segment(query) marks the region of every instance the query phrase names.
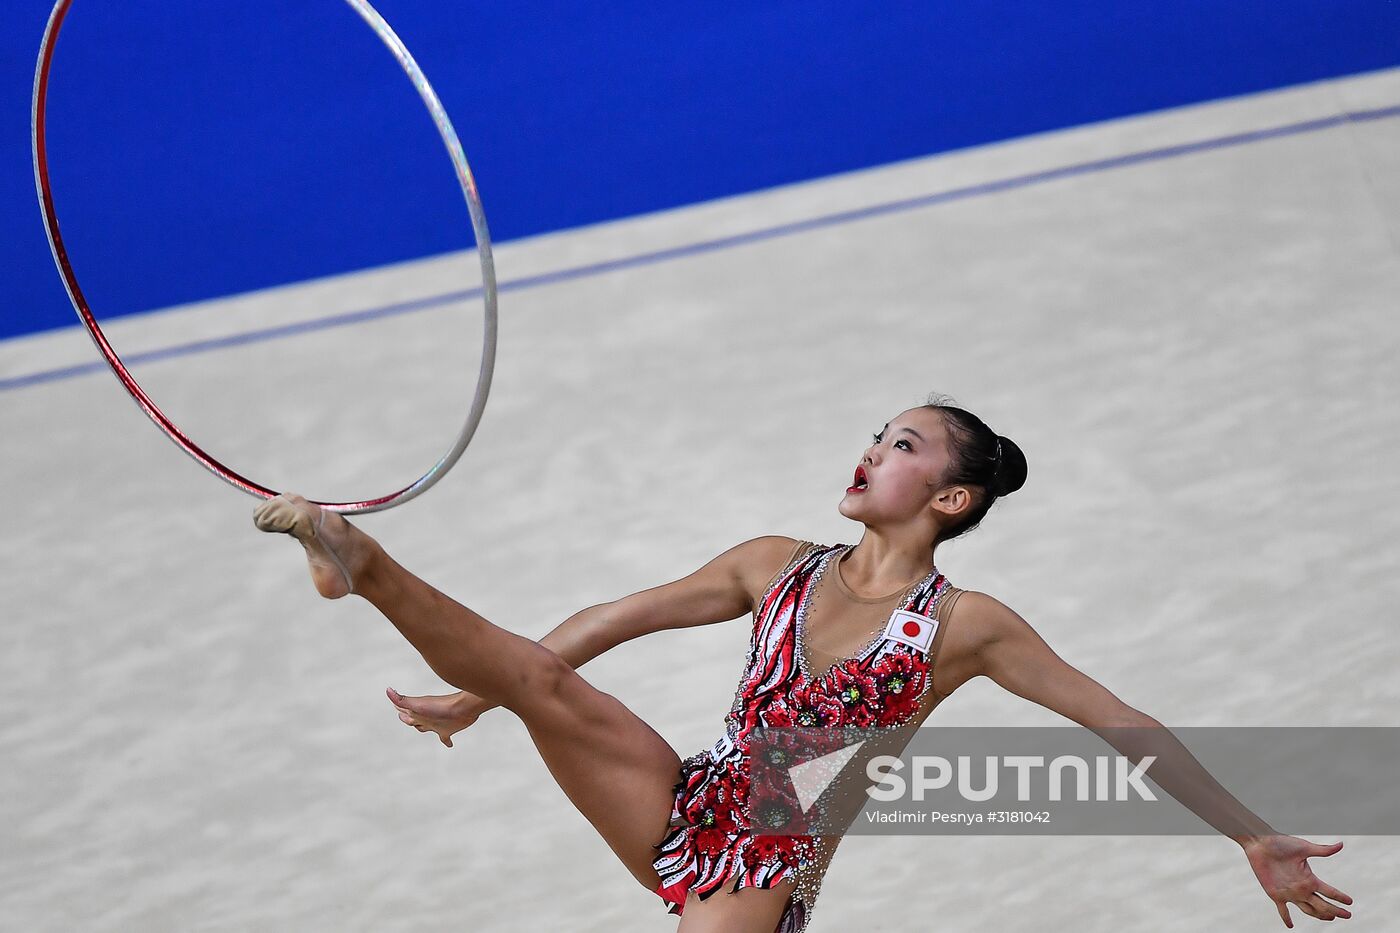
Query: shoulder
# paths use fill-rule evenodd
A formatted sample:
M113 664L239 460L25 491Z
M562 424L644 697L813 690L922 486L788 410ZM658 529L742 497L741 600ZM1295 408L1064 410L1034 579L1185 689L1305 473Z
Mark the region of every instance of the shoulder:
M957 652L972 661L978 673L988 673L1009 663L1041 663L1053 655L1041 634L1020 614L993 596L982 592L966 591L952 608L948 638L957 642Z
M765 535L743 542L734 549L736 555L756 573L767 578L781 570L797 557L799 553L814 545L810 542L780 535Z
M964 622L992 632L1016 628L1016 622L1025 625L1025 621L1013 609L993 595L976 590L963 590L958 601L953 604L953 614Z
M777 576L803 553L817 546L813 542L780 535L765 535L742 542L730 551L735 563L735 569L755 602L759 600Z
M1029 629L1029 625L1020 615L996 598L984 592L973 590L965 590L955 594L956 600L952 605L948 618L950 629L949 637L956 633L964 645L975 649L1008 638L1012 638Z
M996 653L995 645L1016 640L1016 625L1026 625L1017 614L995 597L983 592L972 590L959 590L950 594L952 601L945 613L940 612L944 628L935 677L939 694L946 696L971 679L987 674L989 669L988 658Z

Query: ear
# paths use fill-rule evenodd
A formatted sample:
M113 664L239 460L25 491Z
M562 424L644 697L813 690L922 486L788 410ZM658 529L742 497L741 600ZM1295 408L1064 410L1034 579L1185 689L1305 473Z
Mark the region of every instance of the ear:
M963 512L971 507L973 499L971 490L962 484L945 487L937 492L930 503L930 507L938 513L941 523L945 525L956 519Z

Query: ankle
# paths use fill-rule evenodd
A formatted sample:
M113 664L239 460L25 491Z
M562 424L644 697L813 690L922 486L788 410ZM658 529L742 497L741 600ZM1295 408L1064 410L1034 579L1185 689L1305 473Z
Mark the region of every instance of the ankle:
M354 568L355 593L372 601L382 596L386 589L391 587L394 577L392 572L393 562L384 549L371 537L365 536L364 549L362 558Z
M452 714L455 718L462 719L473 718L490 709L496 705L471 692L461 691L454 697L452 704Z

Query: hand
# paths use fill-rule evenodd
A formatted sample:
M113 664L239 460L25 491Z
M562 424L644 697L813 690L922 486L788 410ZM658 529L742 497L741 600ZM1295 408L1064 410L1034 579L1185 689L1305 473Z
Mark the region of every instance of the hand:
M1323 895L1342 904L1352 905L1352 897L1317 878L1305 861L1311 857L1327 857L1341 850L1342 842L1322 846L1293 836L1270 835L1255 837L1242 844L1247 858L1265 892L1273 900L1286 927L1292 930L1293 924L1286 905L1291 902L1306 914L1320 920L1349 919L1351 912L1325 899Z
M420 732L435 732L446 747L453 747L451 736L473 724L481 714L492 706L480 698L466 692L444 696L428 696L404 697L392 688L387 688L386 694L397 710L401 721L416 728Z

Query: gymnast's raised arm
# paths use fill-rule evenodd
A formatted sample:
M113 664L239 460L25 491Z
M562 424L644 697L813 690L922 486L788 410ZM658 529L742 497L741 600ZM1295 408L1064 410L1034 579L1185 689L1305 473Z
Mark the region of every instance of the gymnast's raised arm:
M1350 917L1350 912L1337 904L1352 904L1352 897L1315 877L1306 860L1311 857L1325 857L1340 851L1342 844L1321 845L1278 833L1221 786L1175 736L1157 720L1123 702L1103 686L1061 659L1020 615L985 593L968 592L956 608L968 616L959 630L978 641L970 650L978 659L978 674L985 674L1007 690L1054 711L1095 732L1136 764L1151 754L1154 758L1148 777L1224 835L1239 844L1264 891L1274 903L1285 927L1293 927L1286 905L1293 902L1303 913L1321 920Z
M784 536L761 536L732 547L686 577L576 612L538 640L575 669L622 643L664 629L683 628L732 620L751 612L765 587L785 564L799 542ZM403 697L391 688L387 692L402 721L423 732L434 732L445 745L452 747L451 736L473 724L479 716L494 705L466 691L442 696Z

